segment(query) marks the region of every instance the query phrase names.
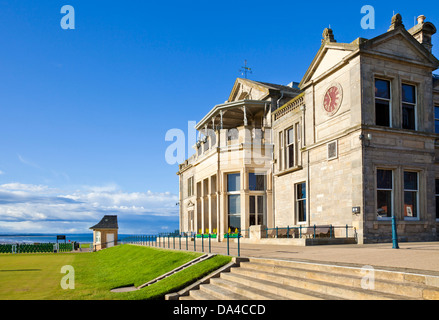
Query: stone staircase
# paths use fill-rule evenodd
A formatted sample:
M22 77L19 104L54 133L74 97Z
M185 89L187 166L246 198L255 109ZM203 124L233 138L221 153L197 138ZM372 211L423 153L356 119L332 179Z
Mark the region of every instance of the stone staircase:
M434 300L439 300L439 276L394 270L370 269L318 263L250 258L241 262L227 271L223 271L196 285L189 290L180 292L178 299L183 300L312 300L332 300L350 299L357 300L417 300L421 299Z

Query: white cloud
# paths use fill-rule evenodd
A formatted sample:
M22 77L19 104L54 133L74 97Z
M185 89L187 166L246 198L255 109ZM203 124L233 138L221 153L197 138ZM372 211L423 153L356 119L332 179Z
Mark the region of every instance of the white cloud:
M40 166L37 164L27 159L26 159L19 154L17 154L17 156L20 162L26 165L36 168L40 169Z
M6 174L5 173L5 172L1 170L0 171L0 175Z
M84 186L74 191L61 190L44 185L39 185L16 183L0 184L0 233L11 232L44 232L49 233L76 230L76 232L89 232L88 228L99 221L104 214L117 214L120 225L126 223L134 226L140 222L154 224L156 219L164 221L178 221L178 208L175 204L178 200L178 196L167 192L161 193L149 191L143 192L124 192L115 184L100 186ZM124 233L131 233L127 229Z

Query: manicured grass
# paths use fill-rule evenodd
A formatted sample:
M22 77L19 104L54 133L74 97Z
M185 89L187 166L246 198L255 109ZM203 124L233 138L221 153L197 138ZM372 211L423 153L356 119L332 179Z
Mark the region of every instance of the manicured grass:
M169 292L175 292L216 269L230 261L230 257L216 256L177 273L170 277L137 291L122 293L110 293L111 288L130 285L138 286L149 281L197 257L201 253L167 250L129 245L122 245L116 247L92 253L24 254L8 254L0 255L0 299L72 299L77 300L90 299L94 300L109 299L159 299ZM65 274L59 272L64 264L73 266L75 273L75 289L63 290L60 285L60 281Z

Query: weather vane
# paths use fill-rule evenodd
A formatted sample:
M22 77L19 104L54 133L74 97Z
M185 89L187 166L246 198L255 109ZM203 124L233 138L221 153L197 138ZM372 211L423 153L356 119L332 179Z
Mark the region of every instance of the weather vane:
M245 79L247 79L247 73L252 73L251 67L250 69L247 65L247 60L245 60L245 64L239 71L243 76L244 74Z

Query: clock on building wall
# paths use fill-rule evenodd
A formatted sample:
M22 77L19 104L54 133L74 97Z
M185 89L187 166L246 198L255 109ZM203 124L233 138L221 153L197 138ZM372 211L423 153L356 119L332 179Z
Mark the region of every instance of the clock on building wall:
M341 104L343 96L343 93L342 88L340 84L336 83L337 84L331 84L331 85L326 91L324 95L323 102L323 107L327 115L331 116L335 114L338 110Z

